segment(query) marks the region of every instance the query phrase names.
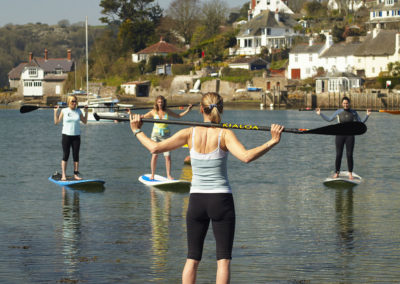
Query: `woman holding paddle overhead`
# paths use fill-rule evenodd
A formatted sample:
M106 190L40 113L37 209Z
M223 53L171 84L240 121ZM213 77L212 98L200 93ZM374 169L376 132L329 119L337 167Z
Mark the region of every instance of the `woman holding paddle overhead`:
M158 96L155 101L154 108L143 116L143 118L151 118L163 120L168 120L169 116L179 118L187 114L191 110L192 106L191 103L186 110L178 114L174 112L167 108L167 102L164 96ZM164 140L170 137L170 130L168 125L163 123L155 123L152 130L151 139L154 141L159 142ZM171 157L169 152L164 152L164 158L165 156L167 179L174 179L171 175ZM158 154L152 154L151 165L151 179L154 179L155 172L157 164Z
M79 164L80 136L80 120L85 124L87 123L88 113L88 109L85 105L84 116L81 110L77 108L78 102L76 95L69 95L67 101L68 107L63 109L58 114L59 106L54 107L54 123L57 125L62 119L63 123L62 134L62 139L63 157L61 163L62 175L61 180L64 181L67 179L66 174L67 163L69 156L71 147L72 149L73 158L74 164L74 179L79 180L83 179L79 175Z
M248 163L262 156L279 143L283 127L274 123L271 127L271 140L257 147L248 150L241 144L232 130L212 127L197 126L183 129L164 141L157 143L146 136L141 130L142 123L140 115L130 115L130 123L132 131L138 139L151 153L156 154L173 150L188 144L190 152L193 176L191 186L189 204L186 218L187 228L188 253L182 276L182 283L195 283L197 271L202 255L204 241L211 221L216 242L217 266L217 283L230 283L230 266L235 227L235 211L231 188L227 175L227 157L229 152L243 162ZM216 93L208 93L203 95L200 107L200 111L205 123L220 123L223 110L223 98Z
M353 160L353 153L355 141L354 135L337 135L335 139L336 150L335 171L333 178L338 178L340 173L341 163L344 147L346 144L346 152L348 167L349 179L353 179L352 173L354 165ZM372 112L368 109L367 110L366 116L362 121L361 119L356 111L350 108L350 99L345 96L342 100L343 109L339 109L336 111L329 117L321 113L320 109L316 107L316 113L322 117L325 121L331 121L337 118L339 123L343 123L355 121L359 121L365 123Z

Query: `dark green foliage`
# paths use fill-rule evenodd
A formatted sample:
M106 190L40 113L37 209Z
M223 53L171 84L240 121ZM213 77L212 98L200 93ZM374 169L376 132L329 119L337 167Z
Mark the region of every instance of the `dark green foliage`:
M193 70L193 65L189 64L173 64L172 67L172 71L173 75L186 75L190 74L190 71Z

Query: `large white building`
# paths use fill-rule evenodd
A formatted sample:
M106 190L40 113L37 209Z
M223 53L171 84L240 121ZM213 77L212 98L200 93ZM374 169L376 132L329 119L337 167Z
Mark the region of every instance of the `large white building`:
M325 44L313 44L311 40L309 45L298 45L293 48L289 54L289 60L287 76L290 79L305 79L316 75L318 68L323 68L325 72L333 73L342 72L352 73L358 76L370 78L379 76L380 72L388 71L387 66L390 62L400 61L400 34L394 30L383 30L376 28L360 41L352 41L341 43L333 44L331 36L328 36Z

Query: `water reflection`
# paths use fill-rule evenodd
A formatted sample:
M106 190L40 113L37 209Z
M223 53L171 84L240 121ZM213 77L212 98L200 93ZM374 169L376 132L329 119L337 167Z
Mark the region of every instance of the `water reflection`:
M152 237L153 262L152 269L157 272L164 272L166 267L167 259L168 246L169 236L169 228L171 208L171 192L162 192L152 188L150 189L151 203L151 215ZM163 202L163 205L160 204Z
M341 250L343 248L347 251L351 251L354 247L354 239L353 208L353 191L352 187L347 189L336 189L335 202L336 220L338 227L338 237Z
M74 276L77 271L79 263L78 259L81 235L80 207L79 200L79 192L75 191L71 191L64 187L62 189L62 209L63 219L62 230L63 248L64 262L66 265L66 270L69 276L69 277Z

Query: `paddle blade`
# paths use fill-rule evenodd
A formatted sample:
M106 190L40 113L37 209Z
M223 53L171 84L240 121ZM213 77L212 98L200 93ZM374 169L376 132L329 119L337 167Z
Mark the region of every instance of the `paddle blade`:
M97 122L98 121L100 120L100 116L96 113L93 114L93 115Z
M40 107L33 105L23 105L22 107L21 105L20 112L21 113L25 113L33 111L38 109Z
M364 134L367 130L367 128L365 124L361 122L348 122L346 123L341 123L313 129L309 130L305 130L301 133L308 134L312 134L333 135L360 135Z

